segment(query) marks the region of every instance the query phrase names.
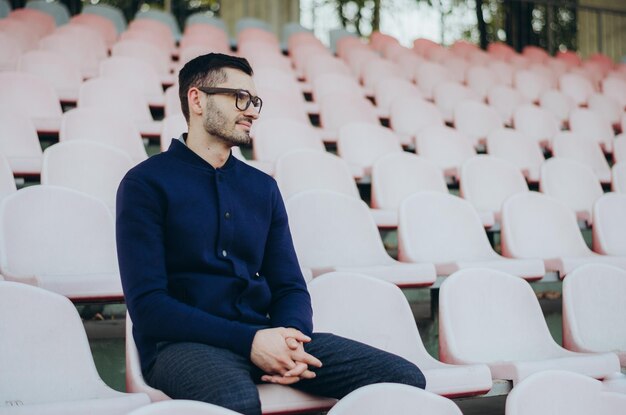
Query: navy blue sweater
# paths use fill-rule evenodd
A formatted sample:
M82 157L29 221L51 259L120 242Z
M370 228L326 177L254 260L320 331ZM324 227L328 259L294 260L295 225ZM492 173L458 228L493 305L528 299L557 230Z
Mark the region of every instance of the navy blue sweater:
M157 343L172 341L198 342L229 349L249 358L252 341L258 329L271 327L295 327L309 336L312 332L312 315L310 298L298 264L289 229L286 211L276 183L271 177L230 156L223 167L215 169L177 139L173 140L168 151L152 157L130 170L118 188L116 229L119 266L127 306L134 325L133 330L144 374L154 362Z

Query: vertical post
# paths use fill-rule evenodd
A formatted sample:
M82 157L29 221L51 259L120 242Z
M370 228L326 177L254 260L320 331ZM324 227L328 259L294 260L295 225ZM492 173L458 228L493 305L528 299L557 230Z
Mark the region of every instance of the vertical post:
M600 11L596 11L597 17L597 39L598 51L603 54L603 41L602 37L603 33L602 20L602 15Z
M548 53L553 56L555 52L554 32L553 27L557 26L554 20L555 17L554 12L554 7L549 3L546 4L547 16L546 22L547 24L547 33L548 49Z

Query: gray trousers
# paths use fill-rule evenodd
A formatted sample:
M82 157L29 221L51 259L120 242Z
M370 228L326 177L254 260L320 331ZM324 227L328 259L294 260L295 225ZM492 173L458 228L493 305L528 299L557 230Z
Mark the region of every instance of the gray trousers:
M257 415L261 414L261 406L256 385L260 383L263 372L248 359L228 350L197 343L170 343L160 348L153 366L146 375L146 380L149 385L162 391L174 399L188 399L212 403L244 414ZM425 385L425 377L417 366L400 357L358 342L327 333L313 333L311 342L305 344L305 351L321 360L323 364L322 368L312 368L317 376L313 379L300 381L290 386L312 394L340 399L357 388L371 384L384 382L399 383L415 386L423 389Z

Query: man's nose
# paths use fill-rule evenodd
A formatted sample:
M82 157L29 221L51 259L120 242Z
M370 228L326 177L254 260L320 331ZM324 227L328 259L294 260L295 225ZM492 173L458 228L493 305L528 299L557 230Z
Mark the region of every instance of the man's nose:
M259 112L252 104L244 111L244 115L246 115L246 116L256 120L257 119L259 118Z

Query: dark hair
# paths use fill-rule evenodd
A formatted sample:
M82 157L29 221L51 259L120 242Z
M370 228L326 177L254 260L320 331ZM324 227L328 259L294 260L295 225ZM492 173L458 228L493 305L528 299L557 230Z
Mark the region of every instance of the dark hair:
M246 59L234 56L217 53L210 53L205 55L199 56L186 63L179 73L179 96L183 114L188 123L190 119L187 95L189 88L202 86L213 87L228 80L223 68L231 68L239 70L251 76L253 75L252 68Z

